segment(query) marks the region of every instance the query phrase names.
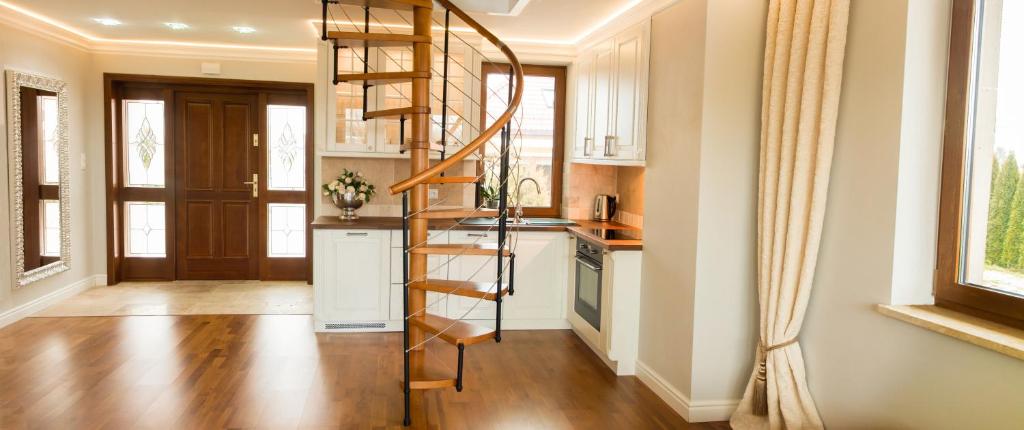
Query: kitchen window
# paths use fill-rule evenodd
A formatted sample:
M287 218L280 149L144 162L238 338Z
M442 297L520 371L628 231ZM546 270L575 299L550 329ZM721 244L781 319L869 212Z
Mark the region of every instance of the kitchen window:
M521 104L512 119L512 157L509 182L510 205L521 202L526 216L559 217L562 192L566 68L562 67L524 65L525 84ZM483 67L482 97L483 127L489 127L508 107L510 68L508 64L486 63ZM501 141L499 132L485 147L480 167L486 174L480 186L497 188L500 182L497 176ZM520 194L516 196L517 186L522 182ZM528 177L534 179L539 187L528 181Z
M1024 3L995 0L954 0L951 31L940 205L935 296L937 305L972 314L1014 326L1024 327L1024 120L1024 52L1019 49L1024 42Z

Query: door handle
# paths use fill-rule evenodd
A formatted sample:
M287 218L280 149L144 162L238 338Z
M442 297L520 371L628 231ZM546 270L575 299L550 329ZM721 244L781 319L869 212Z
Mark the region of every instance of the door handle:
M258 186L259 183L258 178L258 174L253 172L252 177L252 181L243 182L243 184L251 185L252 187L252 195L254 198L258 198L258 191L259 187Z

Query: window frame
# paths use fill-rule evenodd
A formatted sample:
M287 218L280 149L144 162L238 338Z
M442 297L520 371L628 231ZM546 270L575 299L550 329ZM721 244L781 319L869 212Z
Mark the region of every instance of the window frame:
M533 76L550 77L555 79L554 115L555 121L553 132L551 194L551 206L545 207L523 207L523 214L528 217L545 217L560 218L563 192L565 144L566 81L567 70L564 66L522 65L524 76ZM489 73L496 70L501 73L505 73L511 66L507 63L483 62L481 66L480 130L484 130L487 125L487 98L488 85L487 81ZM477 165L477 175L482 174L484 169L483 162L486 147L482 147ZM476 207L482 204L480 192L481 183L477 183L475 194ZM515 184L509 184L509 193L514 192Z
M935 305L1024 329L1024 298L959 281L965 264L963 257L966 201L968 149L972 142L970 124L974 113L975 75L978 64L977 59L980 4L980 0L953 0L948 62L947 89L940 184L936 265L934 285Z

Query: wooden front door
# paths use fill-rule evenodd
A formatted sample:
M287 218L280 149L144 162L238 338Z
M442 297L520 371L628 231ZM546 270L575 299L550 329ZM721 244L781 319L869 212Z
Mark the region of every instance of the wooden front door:
M258 279L258 187L252 183L259 181L258 132L258 101L256 95L203 93L178 93L175 100L175 177L176 271L176 279Z

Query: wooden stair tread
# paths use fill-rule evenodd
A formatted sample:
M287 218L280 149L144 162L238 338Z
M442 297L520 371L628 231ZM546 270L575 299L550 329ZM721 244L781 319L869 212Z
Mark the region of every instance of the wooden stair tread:
M424 107L402 107L404 108L389 109L385 110L371 111L365 113L365 118L367 119L391 117L398 117L402 115L425 114L429 114L431 109Z
M335 31L329 31L328 38L336 41L339 46L350 48L361 48L365 46L374 47L395 47L410 46L416 43L431 43L431 37L423 35L417 35L386 33L374 33Z
M491 209L465 210L458 209L456 210L430 210L419 213L412 217L415 219L454 219L477 218L490 218L497 217L499 211Z
M449 368L435 356L426 349L410 351L410 388L415 390L436 389L442 388L455 387L456 381L455 371Z
M409 288L455 295L466 297L479 298L493 301L497 299L496 288L493 282L482 282L428 279L429 280L413 282L409 284ZM506 287L501 289L500 296L506 296L509 288Z
M355 85L361 85L365 82L368 85L377 85L412 82L413 79L422 78L429 79L432 75L428 72L382 72L368 73L346 74L339 74L338 77L339 82L343 82Z
M469 184L478 182L480 178L473 176L438 176L429 178L426 182L428 184Z
M344 5L349 5L363 7L400 10L408 11L412 10L416 7L433 8L432 0L335 0L335 2Z
M480 255L485 256L496 255L498 249L496 244L491 243L487 244L428 244L410 249L410 253L416 254L439 255ZM507 258L511 253L506 248L501 254Z
M439 152L443 150L443 146L437 143L431 143L427 149L431 151ZM400 152L404 153L406 151L410 150L409 146L407 143L406 145L402 145L400 148Z
M495 331L492 329L463 321L451 319L427 313L424 313L422 317L414 317L409 319L410 324L420 328L429 333L437 335L437 338L445 341L453 345L463 344L468 346L490 340L495 338Z

